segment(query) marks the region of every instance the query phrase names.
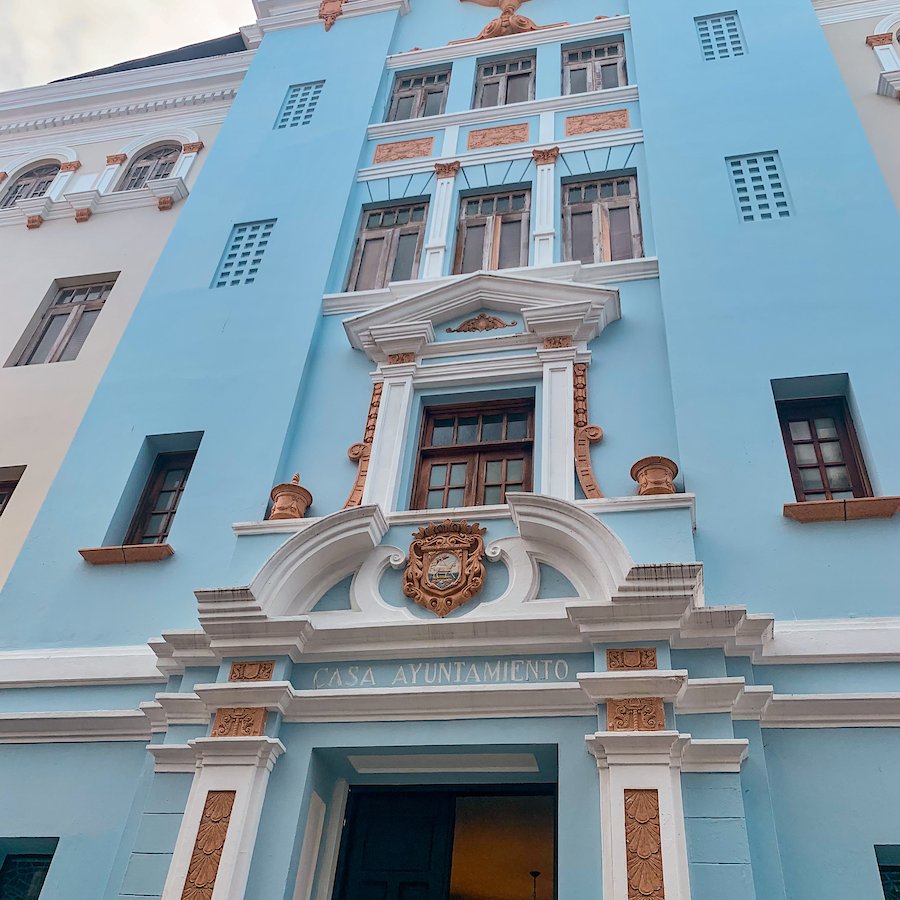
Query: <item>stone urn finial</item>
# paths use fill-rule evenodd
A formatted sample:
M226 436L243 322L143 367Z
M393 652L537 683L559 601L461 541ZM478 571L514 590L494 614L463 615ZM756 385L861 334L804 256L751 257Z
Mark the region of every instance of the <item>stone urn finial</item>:
M638 483L638 495L675 494L676 490L673 480L678 474L678 467L673 460L661 456L650 456L638 460L632 467L630 472L632 479Z
M311 493L305 488L300 485L300 474L296 472L290 483L277 484L271 491L271 498L273 502L273 506L268 518L272 520L304 518L306 512L313 501Z

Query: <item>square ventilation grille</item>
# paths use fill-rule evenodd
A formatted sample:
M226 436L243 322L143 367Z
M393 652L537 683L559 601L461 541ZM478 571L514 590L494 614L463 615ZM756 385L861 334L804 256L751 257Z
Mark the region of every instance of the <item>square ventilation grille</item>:
M791 217L792 207L777 150L763 153L726 158L726 162L731 180L739 215L742 221L747 222Z
M708 61L737 57L745 55L746 51L745 43L737 12L729 12L697 18L695 20L698 35L704 59Z
M270 237L276 222L274 219L248 223L241 223L234 226L213 280L211 286L215 288L253 284L255 280Z
M275 124L275 129L282 129L309 124L317 107L325 82L318 81L304 84L292 85L288 90Z

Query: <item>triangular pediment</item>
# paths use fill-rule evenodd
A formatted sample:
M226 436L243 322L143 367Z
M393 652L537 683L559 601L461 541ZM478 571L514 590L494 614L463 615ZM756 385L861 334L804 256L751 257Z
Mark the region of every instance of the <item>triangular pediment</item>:
M344 324L351 345L366 352L373 360L382 361L394 353L419 353L423 347L435 343L435 334L441 326L462 323L482 315L524 324L517 330L532 335L535 342L551 337L569 337L575 342L586 342L597 336L605 326L620 317L619 295L616 289L593 285L509 275L498 272L479 272L432 287L423 284L423 290L346 320ZM493 340L503 326L480 328L474 324L466 336L472 340L484 339Z

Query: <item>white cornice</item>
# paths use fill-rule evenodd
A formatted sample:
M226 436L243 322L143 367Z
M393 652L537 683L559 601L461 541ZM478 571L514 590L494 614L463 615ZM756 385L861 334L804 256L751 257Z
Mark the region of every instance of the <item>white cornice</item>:
M426 66L468 56L484 56L527 48L542 44L584 39L620 33L630 29L630 18L626 15L618 15L606 19L590 21L573 25L565 24L516 35L483 40L473 40L428 49L398 53L388 57L386 66L390 69L409 69Z
M599 732L585 737L589 750L595 757L600 768L612 766L657 764L668 765L686 772L740 772L741 764L748 757L749 743L746 739L695 740L690 734L684 734L674 731L654 732Z
M828 25L848 21L883 16L896 11L900 12L900 4L895 0L813 0L813 6L822 25Z
M156 683L166 680L156 667L157 657L147 645L121 647L42 649L7 651L0 652L0 688L16 688L137 683Z
M138 710L101 710L97 711L71 711L4 713L0 715L0 744L39 743L55 743L117 741L147 741L150 735L150 725L143 713Z
M638 100L638 89L635 84L621 87L510 104L504 106L475 109L423 118L373 124L368 127L369 140L379 140L446 128L452 126L463 126L488 122L501 122L505 120L591 107L617 105Z

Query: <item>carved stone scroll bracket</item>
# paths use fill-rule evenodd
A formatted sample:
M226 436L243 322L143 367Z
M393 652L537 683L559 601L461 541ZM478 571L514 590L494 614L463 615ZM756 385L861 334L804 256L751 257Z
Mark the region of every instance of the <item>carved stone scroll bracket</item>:
M626 865L628 884L628 900L665 900L663 873L659 800L658 790L644 790L626 789L624 793L625 822Z
M575 464L577 476L585 497L589 499L598 499L604 496L593 471L590 450L591 444L600 442L603 438L603 431L600 426L588 424L587 363L575 363L574 368L574 412L575 434Z
M342 14L345 0L321 0L319 8L319 18L323 20L326 32L331 30L337 20Z
M348 456L350 460L357 463L357 474L352 488L347 500L344 505L345 509L361 505L368 471L369 463L383 388L383 383L379 382L374 385L365 427L363 441L353 444L348 451Z
M609 732L632 731L640 732L665 730L665 710L662 698L630 698L628 699L608 699L607 704L607 727Z
M208 791L190 862L181 900L211 900L213 893L236 796L235 790L220 791Z
M267 710L263 707L237 707L233 708L221 708L216 711L210 737L255 737L264 735L266 714Z

